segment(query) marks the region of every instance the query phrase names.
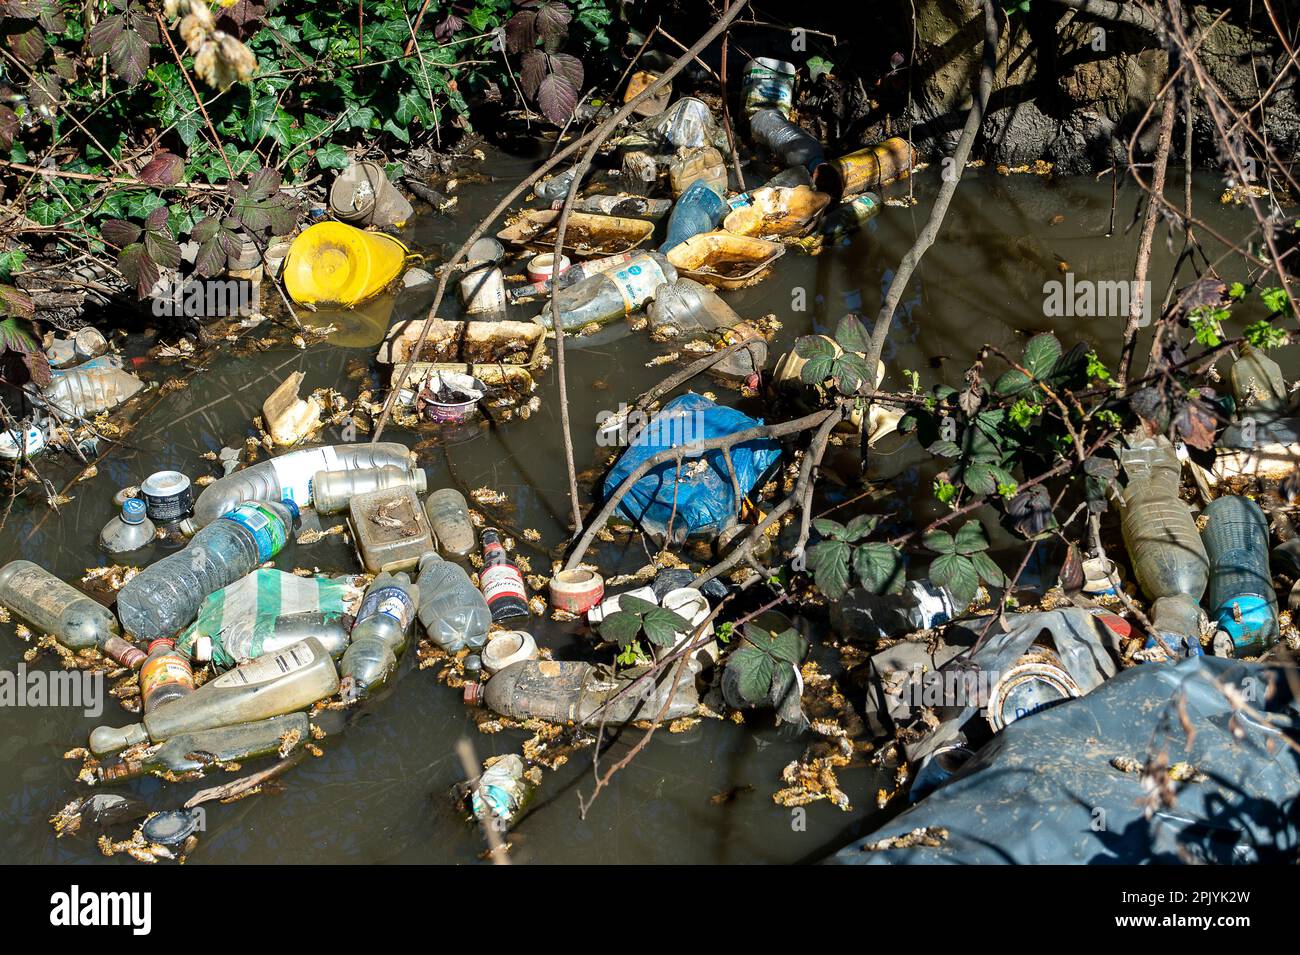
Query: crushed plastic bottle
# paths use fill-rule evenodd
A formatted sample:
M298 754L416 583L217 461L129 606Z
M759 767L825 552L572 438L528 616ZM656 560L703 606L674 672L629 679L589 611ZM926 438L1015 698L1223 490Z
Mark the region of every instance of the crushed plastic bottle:
M637 125L637 130L658 139L673 148L695 148L709 146L717 136L717 128L710 108L702 101L693 97L682 97L661 113L648 118Z
M127 633L149 640L173 636L194 619L204 598L245 576L281 551L298 517L298 507L290 500L282 502L272 501L244 503L196 533L186 548L153 564L127 582L118 594L118 611Z
M669 180L672 194L679 199L696 181L702 181L721 197L727 190L728 182L727 167L720 152L712 147L702 147L697 149L681 151L669 164Z
M1279 417L1286 414L1290 407L1291 401L1280 366L1263 352L1247 343L1242 346L1242 354L1233 364L1230 371L1231 386L1240 416L1258 415L1266 419Z
M556 303L565 331L575 331L590 324L603 325L624 317L639 308L652 297L655 289L666 282L676 281L677 271L660 252L646 252L638 254L627 264L609 273L598 273L557 294ZM536 320L549 330L554 327L549 301Z
M1267 519L1258 504L1245 497L1226 495L1215 499L1203 511L1205 523L1201 533L1209 563L1209 579L1206 601L1210 617L1218 630L1228 636L1233 655L1256 654L1274 643L1278 635L1278 607L1269 567Z
M653 300L646 308L652 334L657 338L680 338L703 337L738 324L741 320L732 308L710 287L686 278L679 278L676 282L660 286L655 292Z
M679 197L668 219L666 240L660 245L659 252L665 253L693 236L714 230L729 208L720 193L703 180L696 180Z
M507 828L515 819L527 796L529 787L524 777L525 765L518 755L508 754L498 759L484 771L473 788L469 799L471 813L480 820L494 819Z
M392 466L408 469L415 461L407 446L394 442L351 444L304 449L288 453L237 471L204 488L194 505L194 521L201 528L244 502L292 500L300 509L312 504L312 483L316 472Z
M156 530L155 525L146 515L146 503L138 498L130 498L123 502L120 513L110 520L101 531L99 538L99 547L107 553L115 555L128 553L141 549L154 541Z
M760 108L750 116L750 131L755 143L769 152L784 166L802 166L812 174L815 183L825 172L820 172L826 165L824 151L820 142L804 129L789 121L780 110L771 108Z
M615 270L633 260L638 253L627 252L573 264L554 279L560 289L568 288L594 275ZM513 304L549 294L552 284L551 278L541 281L525 284L512 289L507 293L509 301Z
M123 727L98 726L90 735L90 749L98 756L151 740L157 744L180 734L257 721L303 709L339 690L338 672L333 660L317 640L308 639L274 654L268 654L213 678L187 696L144 716L143 721Z
M477 650L485 646L492 621L492 615L484 596L473 583L465 569L457 564L444 560L432 551L422 556L416 583L419 589L419 619L427 635L440 648L450 653L466 648Z
M563 199L567 194L576 175L577 167L573 166L561 173L550 176L535 183L533 187L534 194L539 198L549 201L557 199Z
M672 201L665 199L656 199L622 193L607 195L598 195L581 198L573 204L574 211L596 213L617 216L635 216L654 218L663 215L672 207ZM552 209L562 209L563 200L556 200L552 205Z
M53 371L51 384L39 392L38 398L58 417L66 419L89 418L115 408L137 394L144 386L142 381L120 367L120 362L113 356L104 356L69 369Z
M486 685L483 697L486 706L498 714L517 719L537 718L562 723L596 724L603 720L610 725L619 725L635 719L654 719L668 700L664 718L670 720L694 713L700 703L693 675L684 673L680 682L673 684L671 672L646 680L644 687L629 688L646 672L646 668L634 668L614 674L606 668L584 662L535 660L515 663L496 673Z
M877 640L896 637L944 625L965 611L949 591L926 580L909 580L900 593L876 595L857 587L850 589L841 600L831 604L831 622L836 632L861 638Z
M351 703L364 698L387 683L396 670L397 664L408 645L420 592L405 573L393 574L383 573L376 577L367 591L356 617L351 642L340 663L340 696L343 702Z

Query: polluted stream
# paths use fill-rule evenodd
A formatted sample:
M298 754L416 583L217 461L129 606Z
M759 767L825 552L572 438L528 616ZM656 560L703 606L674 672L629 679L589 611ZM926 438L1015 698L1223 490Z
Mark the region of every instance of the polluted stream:
M850 811L821 800L796 809L774 803L783 768L803 755L812 737L774 726L770 710L736 721L705 719L680 734L662 730L579 817L579 797L593 792L592 748L576 749L557 771L543 770L542 784L509 836L513 862L726 863L814 861L868 832L902 807L903 796L878 809L877 793L894 789L893 773L860 758L836 772ZM448 794L465 777L454 743L466 736L478 760L519 751L530 730L482 733L459 691L436 679L437 667L419 670L412 648L389 686L354 709L321 713L315 720L327 731L319 757L308 756L263 793L230 804L208 803L192 863L325 862L473 862L485 851L482 835ZM1111 180L1014 174L968 169L940 234L904 294L884 355L888 387L903 387L905 370L918 372L920 387L955 381L986 342L1014 354L1033 333L1053 330L1066 346L1088 341L1111 368L1118 358L1122 318L1046 314L1044 282L1131 277L1138 236L1133 188L1120 191L1111 238ZM303 372L302 394L327 386L352 399L365 387L382 396L389 368L374 364L375 349L391 323L426 315L431 287L386 295L355 309L301 312L304 323L338 328L327 341L299 349L286 340L253 355L216 354L177 391L149 395L132 430L99 462L96 476L76 484L56 514L32 493L15 500L0 535L8 559L26 558L76 585L90 568L114 563L94 547L99 530L116 512L112 496L158 470L176 469L193 478L222 473L212 454L259 436L252 423L266 397L288 374ZM540 407L529 419L439 432L387 427L382 438L415 448L430 488L492 489L505 497L498 509L470 506L504 520L535 574L550 576L551 550L567 535L568 502L554 365L537 376ZM917 204L888 204L859 234L812 257L790 249L762 284L723 295L742 319L775 314L781 325L768 349L773 360L804 334L829 332L846 311L874 318L898 262L924 225L940 179L933 167L883 193L893 201L915 193ZM102 857L89 834L57 838L48 818L87 788L75 780L81 762L62 758L100 724L124 726L138 720L108 697L98 718L70 707L4 708L0 748L0 847L9 862L128 862L129 856ZM696 356L624 329L568 340L568 388L577 470L599 475L610 449L597 445L596 423ZM503 193L541 161L492 149L478 168L487 180L462 182L450 213L420 211L402 236L433 267L452 253ZM936 464L893 461L880 496L922 525L943 512L930 490ZM274 566L340 574L360 571L351 547L336 535L310 545L287 544ZM152 809L178 808L194 791L239 777L217 771L198 782L171 784L150 776L109 790L137 795ZM526 626L557 659L596 659L576 622L556 622L547 613ZM1248 210L1220 204L1216 189L1197 186L1197 215L1234 242L1253 228ZM597 545L586 557L610 576L649 564L654 552L634 537ZM0 668L13 673L28 650L10 623L0 641ZM761 417L759 406L704 375L691 386ZM1183 240L1180 232L1167 247L1160 227L1150 274L1167 276ZM59 489L78 472L71 459L37 458L41 473ZM628 727L600 757L602 773L626 754L642 731ZM814 641L811 658L832 675L840 672L835 649ZM186 373L186 363L138 368L155 383ZM861 492L846 473L822 507ZM461 318L452 283L439 317ZM348 440L341 427L327 427L316 437L330 445ZM512 306L508 318L529 321L541 305ZM280 314L274 290L263 285L262 307ZM131 562L142 565L169 553L157 545ZM1007 571L1017 552L998 547L991 552ZM532 256L510 249L509 275ZM57 659L44 653L30 666L57 670ZM1211 236L1200 236L1212 259L1223 250ZM813 619L809 632L826 636L825 625ZM522 538L523 529L537 530L539 544ZM1243 307L1233 320L1258 318ZM678 362L655 362L677 350Z

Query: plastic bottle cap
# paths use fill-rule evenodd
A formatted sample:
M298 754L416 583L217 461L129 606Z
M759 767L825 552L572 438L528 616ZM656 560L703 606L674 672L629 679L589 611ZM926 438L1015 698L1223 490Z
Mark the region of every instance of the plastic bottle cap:
M289 498L285 498L282 502L290 512L293 519L296 520L300 518L301 512L299 507L293 499Z
M121 518L124 523L135 525L143 523L146 513L146 505L144 501L138 498L129 498L122 503Z
M210 636L205 635L197 638L192 649L192 657L196 662L205 663L212 660L213 650L213 643Z

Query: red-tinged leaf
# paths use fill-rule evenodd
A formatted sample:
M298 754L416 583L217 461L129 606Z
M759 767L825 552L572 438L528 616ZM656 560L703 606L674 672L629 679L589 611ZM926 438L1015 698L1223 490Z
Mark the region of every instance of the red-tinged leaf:
M123 29L109 51L110 62L119 76L127 85L132 86L139 82L144 76L149 64L149 44L141 34L135 30Z
M578 58L568 54L559 53L549 55L550 71L565 78L575 90L582 88L584 80L584 68L582 62Z
M217 11L216 20L217 28L242 40L257 32L263 26L263 19L267 12L267 5L256 0L238 0L229 6Z
M0 105L0 148L9 149L13 142L19 128L19 123L16 113L7 106Z
M225 269L228 259L227 251L224 247L220 236L213 236L200 244L195 261L195 269L201 276L208 277L216 276Z
M184 170L184 161L182 157L168 151L162 150L155 153L151 159L139 172L137 176L141 181L158 186L172 186L182 181Z
M11 34L6 38L11 54L24 65L31 66L37 63L46 49L46 44L43 31L38 27L33 27L25 31Z
M440 42L446 42L451 39L453 35L464 27L465 21L453 13L447 15L435 28L435 38Z
M0 285L0 314L12 318L30 320L34 317L35 311L34 303L30 296L16 288L8 285Z
M194 224L189 236L194 240L200 242L205 242L215 237L218 233L221 227L219 220L212 216L206 216Z
M146 298L160 278L160 272L157 265L149 256L143 243L133 243L122 250L118 257L118 266L126 280L134 286L140 299Z
M131 3L122 7L126 13L128 27L135 30L147 43L152 44L160 42L160 37L156 20L153 15L143 3Z
M87 38L87 44L91 54L98 57L108 55L125 29L125 18L121 15L114 15L102 19L92 27Z
M1210 451L1214 446L1216 420L1213 414L1198 400L1186 402L1175 420L1175 428L1186 444L1203 451Z
M17 319L10 318L0 321L0 350L5 350L23 353L40 352L40 347L31 329L31 325Z
M44 353L38 350L23 352L23 361L27 368L31 379L38 387L44 388L52 383L52 375L50 365Z
M537 6L536 13L535 27L539 35L545 39L562 37L567 34L567 28L572 18L572 14L566 5L560 2L546 2Z
M281 184L281 174L273 168L260 167L250 175L247 196L253 199L266 199L278 192Z
M101 224L101 236L112 246L122 249L135 242L139 239L143 231L139 225L129 221L117 219L108 219Z
M242 235L228 228L223 228L217 237L222 249L232 259L236 258L242 253L243 247L243 239Z
M30 104L37 109L44 108L52 108L59 103L62 97L60 79L52 73L44 72L33 75L28 88L28 99Z
M516 13L505 25L507 48L509 52L518 52L534 49L537 38L536 27L536 14L530 10L524 10Z
M159 206L149 212L145 220L145 229L148 231L158 231L167 229L169 211L166 206Z
M520 71L520 85L525 95L531 99L536 99L541 84L547 75L547 56L539 50L530 50L522 59Z
M577 90L565 79L553 74L547 76L542 82L537 94L538 104L548 120L557 125L562 125L572 116L577 100Z

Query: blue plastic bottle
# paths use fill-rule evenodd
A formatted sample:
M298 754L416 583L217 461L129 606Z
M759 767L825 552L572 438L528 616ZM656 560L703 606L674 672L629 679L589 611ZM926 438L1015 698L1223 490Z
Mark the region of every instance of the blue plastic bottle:
M1278 635L1278 607L1269 567L1269 535L1267 518L1258 504L1244 496L1223 496L1210 503L1203 512L1206 519L1202 537L1210 564L1210 575L1206 598L1206 608L1217 629L1230 636L1234 655L1260 652L1274 642Z
M666 239L658 251L664 253L695 235L709 232L715 228L729 209L725 200L702 180L696 180L682 194L676 202L668 219Z
M126 632L140 639L151 640L172 636L194 620L204 598L246 576L282 549L300 512L292 500L245 502L196 533L186 548L147 567L123 586L118 596L117 613Z

